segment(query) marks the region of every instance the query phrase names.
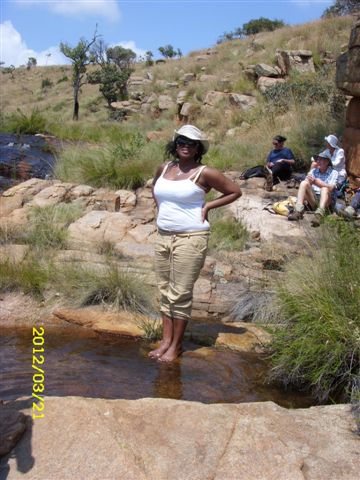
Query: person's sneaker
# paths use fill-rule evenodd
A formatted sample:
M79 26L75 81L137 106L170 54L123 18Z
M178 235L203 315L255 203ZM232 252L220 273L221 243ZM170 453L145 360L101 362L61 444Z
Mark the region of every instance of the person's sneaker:
M302 219L303 217L303 211L294 210L294 211L289 213L288 217L287 217L289 221L298 221Z
M354 208L350 206L348 206L344 209L343 214L345 218L347 218L351 219L351 218L355 217L356 212Z
M315 212L312 220L311 221L311 225L314 227L319 227L322 222L323 218L324 218L325 212L323 208L318 208Z

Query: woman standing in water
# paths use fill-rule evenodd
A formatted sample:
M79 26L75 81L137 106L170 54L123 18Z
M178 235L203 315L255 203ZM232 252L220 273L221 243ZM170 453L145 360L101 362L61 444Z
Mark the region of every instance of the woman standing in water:
M212 209L227 205L242 195L239 186L217 170L201 164L202 157L210 146L203 133L196 127L191 125L183 125L174 135L173 139L166 147L166 155L174 159L163 164L157 169L153 182L153 195L158 208L157 224L158 235L155 247L155 268L160 296L160 308L163 324L163 337L159 348L150 352L149 356L165 362L172 361L181 355L183 338L187 323L191 317L193 289L205 260L208 242L210 226L208 220L208 212ZM204 195L213 188L223 194L218 198L206 203Z

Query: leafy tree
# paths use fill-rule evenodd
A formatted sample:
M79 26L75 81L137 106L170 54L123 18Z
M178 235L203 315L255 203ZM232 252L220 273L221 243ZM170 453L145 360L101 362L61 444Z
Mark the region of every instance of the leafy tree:
M81 86L86 83L85 76L87 66L92 60L90 53L91 47L97 41L98 36L95 29L94 37L89 41L81 38L79 42L73 49L68 44L61 42L60 45L60 51L68 58L72 61L73 71L72 79L73 83L73 92L74 102L73 119L78 121L79 113L79 103L78 99Z
M152 66L154 62L152 58L153 58L154 55L153 55L152 51L148 51L145 53L145 57L146 65L148 66Z
M14 78L13 73L15 69L15 66L14 65L10 65L9 67L2 68L2 73L5 74L10 74L12 78Z
M99 40L94 46L91 53L92 61L101 67L100 69L88 75L88 81L92 84L99 84L99 90L107 101L109 107L113 101L122 100L127 99L127 82L133 70L132 65L136 59L136 55L131 49L127 49L120 46L107 48L103 41Z
M37 61L35 57L29 57L27 63L26 67L28 71L29 70L31 69L31 68L36 66L37 65Z
M168 44L169 45L162 46L158 48L159 52L166 58L172 58L176 56L177 54L177 53L172 45Z
M256 34L262 31L273 31L286 25L282 20L271 20L264 17L260 17L259 19L253 19L243 25L242 29L243 33L247 36Z
M321 18L325 18L333 16L341 16L346 15L357 12L360 12L360 5L359 0L336 0L333 5L327 8L324 12Z

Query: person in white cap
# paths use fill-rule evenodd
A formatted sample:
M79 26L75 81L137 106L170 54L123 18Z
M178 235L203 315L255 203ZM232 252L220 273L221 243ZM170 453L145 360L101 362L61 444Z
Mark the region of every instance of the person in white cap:
M347 174L345 167L345 153L343 149L339 147L338 138L334 135L329 135L324 138L325 142L326 140L326 145L331 154L331 160L333 168L338 172L337 188L339 188L343 183L346 180Z
M330 151L326 150L315 156L316 168L311 169L305 180L302 181L299 187L295 210L288 215L288 220L292 221L302 219L305 208L304 204L306 201L311 210L315 210L315 214L311 224L318 227L322 218L325 214L325 210L334 206L336 198L335 192L338 176L338 172L332 168Z
M155 245L155 269L160 296L160 308L163 325L163 337L159 347L149 352L149 356L164 362L171 362L181 355L183 338L186 326L191 317L192 301L194 284L204 263L207 249L210 226L208 220L208 211L228 204L240 197L241 191L238 185L217 170L201 164L202 157L209 149L209 142L197 127L190 125L184 125L174 133L173 140L165 147L166 157L172 159L163 164L157 169L153 182L153 194L158 210L157 221L158 233ZM213 188L222 194L214 200L206 201L205 196Z

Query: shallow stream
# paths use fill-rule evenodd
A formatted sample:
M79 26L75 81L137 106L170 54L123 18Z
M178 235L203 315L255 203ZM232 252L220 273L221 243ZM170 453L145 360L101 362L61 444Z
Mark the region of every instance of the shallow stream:
M293 391L285 391L264 381L268 367L264 359L259 354L246 354L209 348L199 350L198 346L189 342L185 342L186 353L177 361L172 364L164 364L146 357L151 347L148 342L121 337L100 335L83 328L67 328L47 327L45 331L44 357L45 385L45 396L78 396L117 399L134 399L148 397L156 397L198 401L206 403L231 403L265 401L271 400L285 407L307 407L314 403L310 398ZM31 396L32 386L32 331L28 329L2 329L0 340L0 400L13 400L22 396Z

